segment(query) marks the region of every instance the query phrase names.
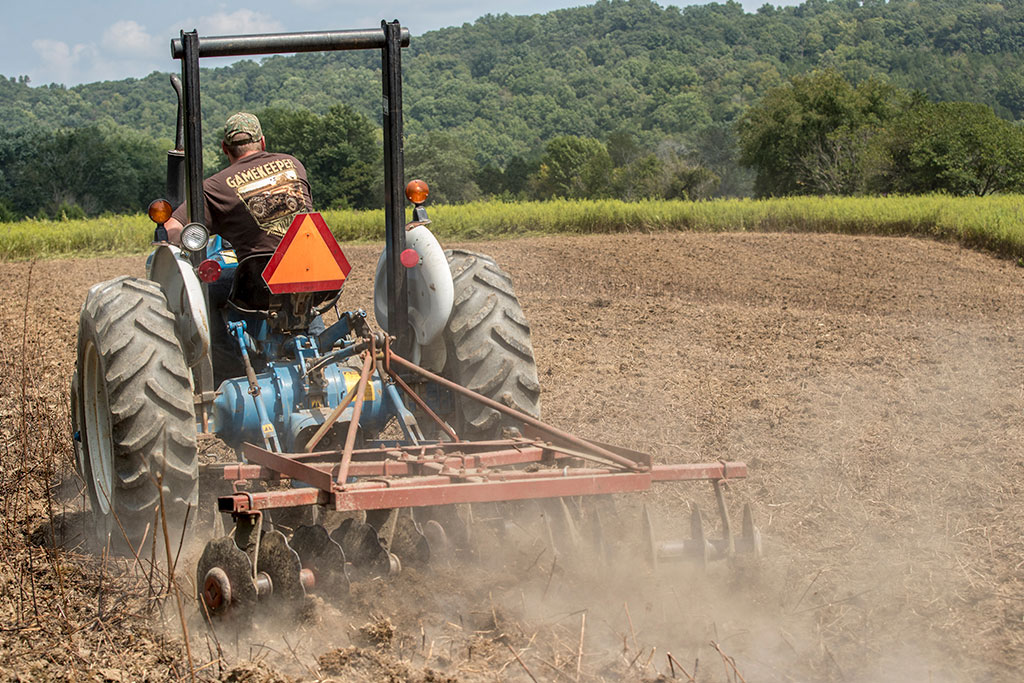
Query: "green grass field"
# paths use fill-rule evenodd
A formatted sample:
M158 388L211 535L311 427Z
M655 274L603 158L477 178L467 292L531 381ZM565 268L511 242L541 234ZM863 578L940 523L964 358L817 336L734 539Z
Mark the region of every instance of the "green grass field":
M965 198L932 195L913 197L803 197L761 200L740 199L699 202L675 201L652 201L629 203L614 200L507 203L485 202L429 208L433 231L442 240L466 240L530 235L676 231L737 232L812 232L919 236L957 242L968 247L985 249L1007 258L1024 259L1024 194ZM154 227L144 215L77 220L0 223L0 261L147 252ZM341 242L383 239L384 213L380 211L325 211L325 219Z

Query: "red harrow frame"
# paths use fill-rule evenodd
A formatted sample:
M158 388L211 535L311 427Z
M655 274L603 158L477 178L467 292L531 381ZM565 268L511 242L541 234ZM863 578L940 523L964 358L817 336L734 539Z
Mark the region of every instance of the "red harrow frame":
M232 483L232 493L218 497L218 510L235 518L233 536L209 543L196 574L207 612L218 614L272 595L294 598L317 586L317 591L347 592L350 573L378 575L400 571L397 550L407 561L426 560L460 534L451 527L454 505L579 497L646 491L656 482L709 481L713 485L723 533L721 539L705 539L701 514L695 505L691 514L690 539L658 543L646 507L642 517L645 555L652 567L665 560L687 560L702 564L740 552L760 556L761 542L748 505L744 509L741 535L734 536L721 484L747 477L747 466L740 462L723 462L656 465L648 454L578 438L430 372L392 353L387 338L380 354L370 338L359 383L351 395L354 413L344 449L280 454L248 443L244 447L245 463L217 466L223 479ZM375 369L391 377L453 440L416 445L386 445L355 449L355 433L368 379ZM483 403L521 422L523 437L484 441L463 441L425 405L398 373L399 369ZM374 525L348 519L330 535L322 526L299 526L289 542L281 532L264 530L263 512L314 507L342 512L364 512ZM426 515L408 514L399 525L400 509L425 509Z

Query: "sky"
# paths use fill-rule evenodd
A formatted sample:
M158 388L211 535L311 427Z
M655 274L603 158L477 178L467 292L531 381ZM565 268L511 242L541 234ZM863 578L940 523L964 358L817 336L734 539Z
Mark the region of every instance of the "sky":
M589 4L586 0L531 0L513 3L490 0L437 0L415 3L386 0L353 2L342 0L248 0L244 5L213 0L179 0L175 2L144 0L7 0L0 29L0 76L28 76L32 85L60 83L70 86L88 82L143 77L154 71L168 72L179 68L170 58L169 41L182 30L198 29L200 36L364 28L379 27L381 19L398 20L416 36L438 28L463 25L487 14L532 14ZM659 0L660 5L706 4L712 0ZM740 0L748 12L764 4L766 0ZM226 64L228 60L203 60L204 67ZM780 4L795 4L795 0L788 0Z

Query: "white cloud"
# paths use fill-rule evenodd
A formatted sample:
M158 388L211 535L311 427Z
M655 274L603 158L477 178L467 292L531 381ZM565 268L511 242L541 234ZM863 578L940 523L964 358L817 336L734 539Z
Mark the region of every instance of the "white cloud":
M133 20L120 20L108 27L102 37L101 44L105 49L121 55L150 57L159 52L163 45L163 41L159 41L147 32L146 28Z
M141 77L164 66L159 59L163 43L149 35L141 25L132 21L119 21L109 27L98 43L82 43L70 45L66 42L52 39L37 39L32 42L32 47L40 59L41 64L32 75L35 83L57 83L72 84L102 80L118 80L129 77Z
M69 46L66 42L46 39L37 39L32 42L32 46L46 65L50 68L59 69L67 69L73 67L74 61Z
M48 78L45 82L66 82L76 77L81 70L95 60L97 51L92 44L77 44L71 47L66 42L48 39L37 39L32 42L32 47L40 57L44 66L43 71L48 74Z
M283 28L282 24L266 14L246 9L242 9L229 13L221 12L201 18L198 23L199 35L237 35L259 33L281 32Z

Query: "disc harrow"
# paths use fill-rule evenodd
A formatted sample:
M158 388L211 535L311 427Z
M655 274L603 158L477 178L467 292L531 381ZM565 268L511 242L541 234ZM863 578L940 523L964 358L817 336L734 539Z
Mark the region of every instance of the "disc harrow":
M744 507L741 535L734 537L722 485L747 477L747 466L740 462L654 464L649 454L578 438L509 408L495 404L521 422L523 436L485 441L450 440L412 444L382 441L356 450L350 437L344 449L283 454L248 442L243 447L245 462L215 466L221 478L232 485L232 493L218 497L218 509L235 520L230 534L207 545L197 571L197 582L208 614L247 613L256 603L270 601L294 602L310 592L333 597L347 594L350 581L395 575L405 566L424 567L444 562L457 553L472 550L470 528L488 528L503 539L523 533L521 525L493 505L535 500L542 531L536 536L558 556L573 556L586 544L603 561L613 560L605 536L600 505L584 505L583 501L603 499L613 494L647 491L656 483L707 481L713 485L722 527L722 538L707 539L701 510L693 504L689 539L656 541L654 525L646 506L642 511L641 529L647 561L653 569L667 562L688 561L704 568L711 561L741 554L759 557L762 545L749 506ZM331 532L322 524L297 526L289 537L265 520L265 513L312 507L320 509L320 518L339 513L345 517ZM440 383L447 381L395 356L384 343L384 369L396 364ZM489 400L460 386L458 390L479 401Z

